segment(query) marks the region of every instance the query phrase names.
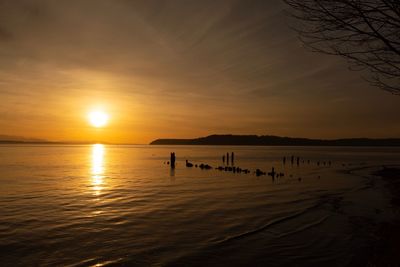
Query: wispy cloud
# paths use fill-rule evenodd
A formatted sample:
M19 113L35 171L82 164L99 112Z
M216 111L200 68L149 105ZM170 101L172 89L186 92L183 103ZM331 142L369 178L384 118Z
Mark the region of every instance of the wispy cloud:
M374 125L382 129L378 136L390 131L394 135L400 135L400 126L395 126L393 117L388 115L399 112L399 103L386 93L370 89L356 74L348 71L345 64L337 59L310 53L302 48L295 35L287 26L287 20L283 12L284 6L281 1L246 1L242 0L222 1L182 1L176 0L158 1L65 1L30 1L0 1L0 122L4 129L17 129L20 122L28 113L52 114L47 120L68 121L65 111L71 108L76 116L92 103L105 102L117 112L140 114L130 120L126 114L121 115L126 125L141 125L145 133L156 136L166 131L177 131L177 135L203 133L205 128L209 131L242 132L261 132L288 135L308 135L306 130L300 132L297 126L301 122L317 127L321 120L332 121L325 124L324 129L312 130L321 137L330 136L333 131L338 135L370 130L370 119L354 115L354 119L363 120L357 129L342 125L342 132L329 127L344 114L339 111L346 108L349 117L377 102L384 103L385 108L374 110L381 118L381 123L374 121ZM31 124L24 120L26 130L35 125L32 118ZM14 109L12 119L3 114ZM363 103L353 100L362 94ZM24 103L25 107L15 108L16 103ZM315 114L331 114L322 119ZM44 131L40 137L49 138ZM141 140L149 140L144 135Z

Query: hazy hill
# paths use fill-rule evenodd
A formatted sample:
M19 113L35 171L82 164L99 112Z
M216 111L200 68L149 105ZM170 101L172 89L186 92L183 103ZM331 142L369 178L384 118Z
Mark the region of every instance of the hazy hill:
M150 145L236 145L259 146L271 146L275 145L284 146L400 146L400 138L373 139L365 138L353 138L343 139L327 140L317 139L297 138L273 136L265 135L266 136L248 135L210 135L210 136L191 139L158 139L151 142Z
M57 145L64 144L89 144L98 143L94 141L70 142L72 141L51 141L43 139L32 138L26 137L16 136L4 135L0 135L0 144L53 144ZM106 144L106 142L102 142L100 143Z
M49 143L49 141L41 139L31 138L23 137L19 136L1 135L0 136L0 145L1 143L12 144L16 144L23 143L27 144L32 143Z

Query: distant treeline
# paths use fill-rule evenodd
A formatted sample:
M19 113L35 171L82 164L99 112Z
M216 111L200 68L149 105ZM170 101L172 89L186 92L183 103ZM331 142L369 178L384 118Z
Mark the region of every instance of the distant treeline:
M272 136L267 135L263 136L251 135L210 135L210 136L191 139L158 139L151 142L150 145L234 145L257 146L400 146L400 138L373 139L365 138L353 138L329 140L315 139Z

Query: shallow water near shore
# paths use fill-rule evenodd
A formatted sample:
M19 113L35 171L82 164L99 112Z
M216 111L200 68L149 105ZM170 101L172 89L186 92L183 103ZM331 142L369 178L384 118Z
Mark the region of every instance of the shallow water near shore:
M0 265L8 266L47 265L80 266L166 266L222 266L265 265L326 266L365 265L365 256L374 237L371 230L378 222L391 220L393 216L388 194L380 180L369 175L370 171L383 165L400 165L400 148L307 147L167 146L122 146L98 145L4 145L0 146ZM283 172L285 176L273 179L269 176L257 176L253 173L245 174L185 167L185 158L195 164L206 163L216 167L222 164L222 155L228 152L235 152L235 165L252 170L270 171L273 166L277 172ZM166 163L173 150L177 156L177 166L173 171ZM300 156L300 164L291 164L289 159L283 164L282 157Z

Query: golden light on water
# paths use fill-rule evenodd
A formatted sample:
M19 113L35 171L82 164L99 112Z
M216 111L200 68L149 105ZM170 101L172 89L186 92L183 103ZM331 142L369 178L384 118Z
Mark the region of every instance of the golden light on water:
M96 128L103 127L107 124L109 119L109 115L103 111L95 110L96 111L91 111L88 115L89 123Z
M92 185L96 195L98 195L102 189L102 186L104 182L104 156L105 152L104 145L100 144L94 144L92 148L92 168L91 172L92 176Z

